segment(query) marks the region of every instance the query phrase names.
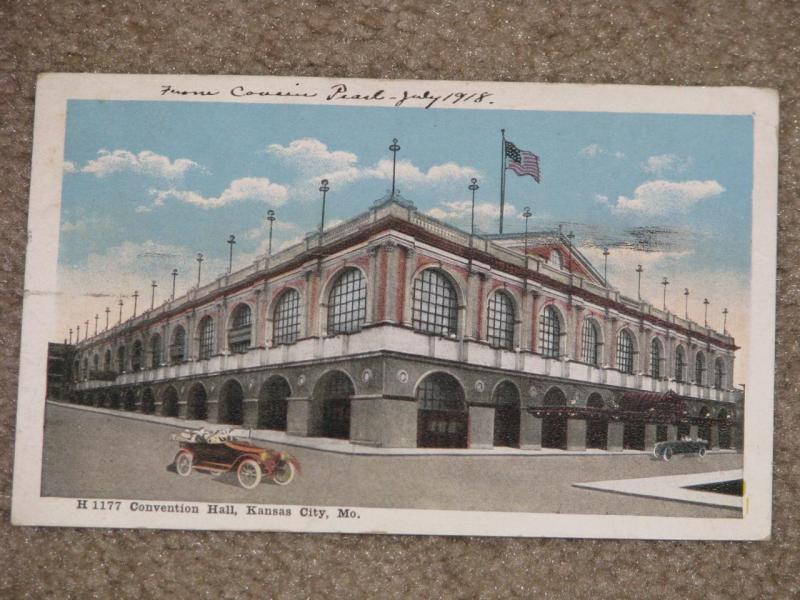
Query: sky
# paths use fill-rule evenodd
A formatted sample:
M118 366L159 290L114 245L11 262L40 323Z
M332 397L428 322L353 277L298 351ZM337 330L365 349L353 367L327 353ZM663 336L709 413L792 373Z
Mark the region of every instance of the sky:
M689 288L689 316L703 323L703 298L709 298L709 325L722 330L722 308L730 310L727 325L739 345L746 345L750 271L753 121L749 116L731 116L359 107L216 103L71 100L68 104L59 253L59 291L63 295L53 339L67 338L68 329L89 320L93 332L95 313L104 328L106 306L111 307L110 323L117 323L121 297L124 318L131 315L134 289L139 291L138 310L150 307L152 281L156 280L155 305L170 297L172 268L178 268L177 295L196 283L196 252L204 253L203 282L227 270L229 234L235 235L234 268L243 267L267 250L266 210L275 210L273 251L292 244L319 226L321 202L319 183L323 177L330 181L326 209L326 227L365 211L391 188L391 140L398 137L397 187L420 211L468 230L470 219L470 178L477 177L476 221L479 231L496 233L499 213L501 127L511 142L540 156L541 182L507 172L505 232L524 230L523 206L532 208L531 230L549 230L559 225L576 233L574 242L602 272L602 246L609 246L609 283L636 297L636 264L643 265L642 296L661 308L664 276L668 278L667 308L683 315L684 289ZM746 347L737 353L737 382L745 382Z

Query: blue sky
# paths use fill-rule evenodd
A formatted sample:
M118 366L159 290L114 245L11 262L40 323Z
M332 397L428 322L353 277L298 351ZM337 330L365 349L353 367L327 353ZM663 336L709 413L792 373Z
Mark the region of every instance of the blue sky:
M534 212L532 228L550 228L561 222L579 234L575 241L592 259L599 260L598 240L613 241L609 265L610 281L630 294L636 263L645 265L645 296L660 306L662 275L673 281L675 311L682 312L682 287L692 287L692 305L707 295L717 311L748 286L752 187L752 118L745 116L716 116L357 107L178 102L70 101L68 106L59 262L63 292L74 288L90 294L103 306L132 291L121 286L145 288L149 306L149 282L154 278L165 291L172 267L188 273L179 280L178 293L194 281L194 253L206 253L208 278L227 268L228 234L237 235L235 263L241 266L266 249L265 212L272 207L278 216L274 248L291 243L318 226L320 201L317 188L322 175L331 179L326 215L329 223L362 213L391 186L388 147L393 137L400 138L398 189L422 211L467 228L469 224L469 177L479 179L477 222L481 230L495 232L499 191L500 129L505 127L507 139L541 157L542 183L508 172L506 231L522 230L521 208L528 204ZM669 229L652 253L626 248L636 227ZM66 310L60 328L77 319L77 312ZM734 318L728 322L744 326L744 315ZM699 303L692 316L703 321Z

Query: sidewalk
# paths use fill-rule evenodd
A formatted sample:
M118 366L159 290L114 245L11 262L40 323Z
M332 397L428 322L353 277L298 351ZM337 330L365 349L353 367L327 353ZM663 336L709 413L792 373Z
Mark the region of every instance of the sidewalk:
M307 448L327 452L360 456L533 456L541 457L554 456L606 456L615 455L638 456L651 456L651 452L635 450L625 450L618 452L594 449L572 451L547 448L539 450L529 450L503 447L487 449L417 448L385 448L354 444L346 440L330 438L293 436L280 431L253 429L245 429L202 421L120 410L80 405L48 400L46 403L70 409L81 410L181 429L230 429L231 435L239 439L266 442L294 447ZM732 450L718 450L711 453L736 453Z

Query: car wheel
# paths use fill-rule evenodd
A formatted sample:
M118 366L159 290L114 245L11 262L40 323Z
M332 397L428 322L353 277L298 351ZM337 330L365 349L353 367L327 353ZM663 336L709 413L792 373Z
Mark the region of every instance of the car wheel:
M273 476L273 481L278 485L285 486L292 482L296 474L296 470L293 464L287 461L283 461L278 464Z
M190 475L192 471L193 455L189 452L184 450L178 453L175 459L175 467L178 474L185 477Z
M673 451L672 448L668 447L666 447L663 452L662 457L663 461L670 461L673 455Z
M701 447L698 451L698 455L701 457L704 457L706 453L706 448Z
M247 458L240 463L237 469L237 478L240 485L246 489L252 489L258 486L261 480L262 474L260 465L253 459Z

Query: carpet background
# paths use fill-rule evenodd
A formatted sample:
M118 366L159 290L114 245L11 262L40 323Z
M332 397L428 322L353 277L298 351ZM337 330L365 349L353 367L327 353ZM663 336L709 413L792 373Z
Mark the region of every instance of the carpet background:
M330 2L28 1L0 0L0 481L0 598L290 598L343 597L414 598L785 598L800 594L800 523L797 499L800 486L798 388L800 274L792 267L800 256L798 197L800 58L800 4L793 2L481 2L476 0L442 3L420 0ZM781 95L778 349L775 448L773 540L756 543L706 543L533 539L498 539L12 528L9 524L15 409L35 77L45 71L329 76L684 85L740 85L778 88ZM750 410L758 410L758 390L749 391Z

